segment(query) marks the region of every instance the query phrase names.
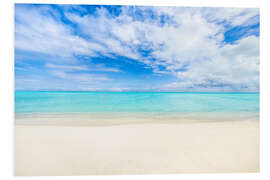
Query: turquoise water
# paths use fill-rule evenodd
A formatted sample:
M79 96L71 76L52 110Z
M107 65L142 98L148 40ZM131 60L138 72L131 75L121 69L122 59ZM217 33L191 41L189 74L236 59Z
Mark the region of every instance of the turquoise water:
M181 93L149 92L65 92L25 91L15 91L15 113L61 113L68 112L72 113L83 112L156 112L180 112L198 112L239 112L246 113L244 112L259 113L259 93Z

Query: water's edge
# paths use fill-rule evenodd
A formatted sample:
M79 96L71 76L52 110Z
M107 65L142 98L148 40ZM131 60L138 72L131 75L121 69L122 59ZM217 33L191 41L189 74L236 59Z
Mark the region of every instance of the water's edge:
M240 121L255 121L259 120L259 113L195 113L133 113L41 113L15 113L15 125L46 125L85 126L91 126L96 125L100 126L113 125L132 124L153 123L177 123L216 122L224 122L233 121L231 122Z

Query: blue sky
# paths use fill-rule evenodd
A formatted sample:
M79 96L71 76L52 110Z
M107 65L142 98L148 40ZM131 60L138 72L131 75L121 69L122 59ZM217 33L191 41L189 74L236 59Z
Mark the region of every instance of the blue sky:
M15 4L15 90L55 90L100 91L228 91L259 91L259 9L241 8L197 8L175 7L130 6L56 5L47 5Z

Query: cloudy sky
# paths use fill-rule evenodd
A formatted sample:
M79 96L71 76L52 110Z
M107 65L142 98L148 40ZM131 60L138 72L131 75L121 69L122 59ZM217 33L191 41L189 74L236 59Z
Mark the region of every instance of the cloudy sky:
M228 91L259 91L259 9L221 8L156 7L146 6L103 6L51 5L33 5L15 4L15 90L74 90L97 91Z

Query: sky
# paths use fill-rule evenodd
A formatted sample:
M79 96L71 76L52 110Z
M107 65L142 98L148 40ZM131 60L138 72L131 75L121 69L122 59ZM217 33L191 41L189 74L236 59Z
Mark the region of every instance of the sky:
M259 92L259 45L260 29L259 9L251 8L221 8L130 6L63 5L15 4L15 90L84 91L144 91L191 92Z

